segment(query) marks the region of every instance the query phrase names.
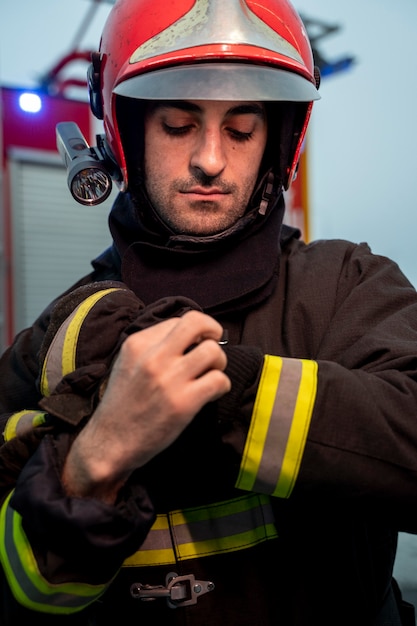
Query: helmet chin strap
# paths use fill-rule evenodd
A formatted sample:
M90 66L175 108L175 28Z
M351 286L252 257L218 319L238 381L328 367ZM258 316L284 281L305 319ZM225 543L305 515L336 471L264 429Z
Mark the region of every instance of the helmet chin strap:
M258 213L261 215L265 215L268 209L271 202L275 203L277 195L277 189L275 184L275 177L272 171L269 171L264 182L264 187Z
M253 194L251 205L256 206L257 201L255 197L261 195L258 211L258 215L266 215L275 205L282 193L283 187L281 179L274 173L272 167L262 176Z

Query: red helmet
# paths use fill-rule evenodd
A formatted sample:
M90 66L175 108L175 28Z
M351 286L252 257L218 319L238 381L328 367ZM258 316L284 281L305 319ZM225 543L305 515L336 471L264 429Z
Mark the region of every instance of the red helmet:
M131 99L156 100L253 100L281 103L296 103L298 113L291 116L288 144L284 163L280 162L282 184L287 188L293 177L314 100L319 98L311 48L305 27L289 0L150 0L117 0L108 17L101 40L99 52L93 56L93 63L89 73L90 99L94 115L103 120L107 143L121 171L122 176L121 189L126 191L128 183L128 170L120 130L120 112L116 104L119 96Z

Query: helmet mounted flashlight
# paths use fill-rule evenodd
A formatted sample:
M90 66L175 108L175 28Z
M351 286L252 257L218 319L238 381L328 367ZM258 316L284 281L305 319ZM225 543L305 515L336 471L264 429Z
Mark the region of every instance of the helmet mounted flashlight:
M96 205L106 200L112 191L112 180L107 162L108 158L105 151L102 137L97 135L98 148L91 148L75 122L62 122L56 125L57 147L67 169L67 184L74 199L84 205Z

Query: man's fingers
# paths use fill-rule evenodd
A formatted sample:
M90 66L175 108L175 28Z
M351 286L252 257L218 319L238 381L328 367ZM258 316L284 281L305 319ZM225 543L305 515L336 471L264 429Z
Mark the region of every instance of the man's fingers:
M187 368L191 377L196 377L200 376L207 371L211 369L217 369L222 371L226 368L227 362L227 358L224 351L217 342L211 339L203 339L200 343L196 345L185 354L183 361L184 368Z
M197 311L190 311L180 318L173 318L164 321L131 335L127 338L125 343L130 344L131 349L139 355L144 355L149 350L155 353L159 351L166 357L177 355L182 355L190 351L206 339L212 339L217 343L221 339L223 332L222 326L215 320L209 316Z

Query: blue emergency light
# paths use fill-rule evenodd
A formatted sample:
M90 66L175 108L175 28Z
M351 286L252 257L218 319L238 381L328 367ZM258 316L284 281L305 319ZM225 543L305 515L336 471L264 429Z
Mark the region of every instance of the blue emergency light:
M19 105L22 111L29 113L37 113L41 110L42 106L42 102L41 98L38 94L31 92L25 92L20 95L19 100Z

